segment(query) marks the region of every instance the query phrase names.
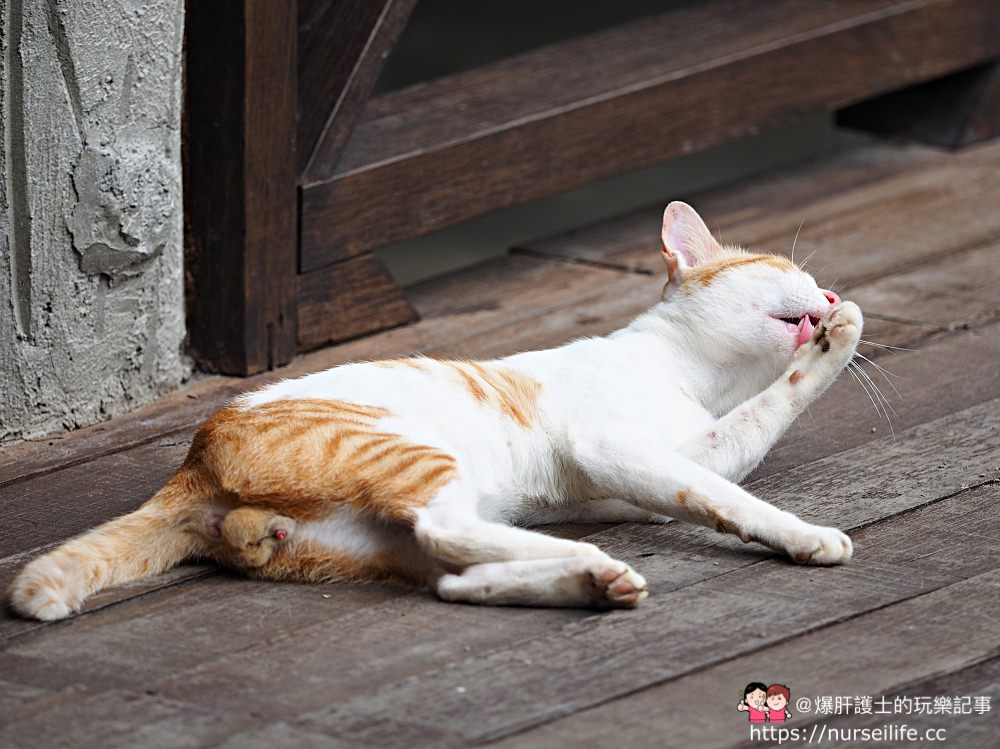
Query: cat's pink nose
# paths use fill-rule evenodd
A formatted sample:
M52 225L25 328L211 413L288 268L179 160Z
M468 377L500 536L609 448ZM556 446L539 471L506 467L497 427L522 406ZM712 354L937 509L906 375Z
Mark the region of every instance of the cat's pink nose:
M830 303L831 305L835 305L841 303L841 298L835 292L828 290L822 290L823 294Z

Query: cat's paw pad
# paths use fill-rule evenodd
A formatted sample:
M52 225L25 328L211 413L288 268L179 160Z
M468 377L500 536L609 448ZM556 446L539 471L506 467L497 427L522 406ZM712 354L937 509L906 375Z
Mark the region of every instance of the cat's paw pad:
M815 526L808 531L798 532L787 546L785 550L792 559L800 564L819 565L833 565L846 563L851 558L853 551L853 545L851 540L847 535L835 528Z
M590 578L590 597L595 606L602 608L626 608L635 607L648 596L648 592L645 579L624 563L613 560L609 560L602 564L592 566L588 571Z
M844 301L833 306L821 320L814 333L813 341L822 353L850 351L852 353L858 342L863 325L863 317L860 309L854 302Z

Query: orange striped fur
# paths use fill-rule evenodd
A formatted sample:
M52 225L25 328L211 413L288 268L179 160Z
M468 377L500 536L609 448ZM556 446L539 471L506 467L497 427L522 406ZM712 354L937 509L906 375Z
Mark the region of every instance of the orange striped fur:
M725 255L715 261L687 269L684 275L684 284L695 284L705 287L709 286L719 275L735 268L752 264L761 264L784 271L794 270L798 268L788 259L780 255L739 253L731 255Z
M380 581L408 585L423 585L428 583L426 560L417 559L415 553L408 554L406 550L380 551L362 558L329 548L316 542L302 541L279 547L264 566L244 570L252 577L264 580L295 582L320 583L342 581Z
M438 360L422 357L379 361L375 365L385 368L399 367L412 369L427 374L432 374L432 367L443 367L471 398L483 405L493 408L522 427L530 428L536 420L538 412L537 401L541 385L537 381L508 367L494 363L483 363L466 360Z
M458 476L455 458L437 448L414 444L397 434L378 429L377 421L390 415L385 409L330 400L304 399L269 402L244 411L235 405L220 410L198 431L188 462L201 468L222 494L237 503L270 509L298 520L323 519L339 502L386 520L413 522L415 510L428 502L440 488Z

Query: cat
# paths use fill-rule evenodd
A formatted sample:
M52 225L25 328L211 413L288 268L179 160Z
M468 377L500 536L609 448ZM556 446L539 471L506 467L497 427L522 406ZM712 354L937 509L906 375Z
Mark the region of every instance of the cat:
M846 562L852 555L852 541L837 529L810 524L757 498L738 486L797 416L828 387L853 357L863 326L859 307L818 286L811 276L784 257L719 245L693 207L674 201L664 211L661 239L666 278L660 302L612 335L484 362L410 358L344 365L248 393L225 406L198 429L183 465L146 504L30 562L9 587L8 602L21 615L52 621L77 612L87 596L105 587L161 572L187 559L207 558L262 580L389 580L432 588L442 600L476 603L607 608L637 606L648 594L643 576L589 543L547 536L526 526L564 521L666 522L667 515L765 545L801 563L828 565Z

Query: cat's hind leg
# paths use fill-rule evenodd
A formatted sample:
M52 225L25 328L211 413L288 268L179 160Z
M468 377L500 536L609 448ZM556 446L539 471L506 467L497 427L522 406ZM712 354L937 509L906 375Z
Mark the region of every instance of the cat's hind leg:
M489 605L510 605L602 608L633 608L648 596L645 580L624 563L608 558L603 559L587 556L477 564L467 568L460 574L445 574L436 582L436 592L442 600Z
M417 511L414 532L418 543L427 553L440 560L461 567L482 563L537 559L550 559L570 557L594 557L608 559L607 555L592 544L553 537L534 531L484 519L477 514L472 491L461 482L455 482L443 488L428 506Z
M608 608L637 605L646 595L645 580L625 564L613 559L592 544L549 536L545 534L484 519L477 515L474 497L461 481L446 486L428 506L418 511L413 533L421 550L460 573L443 575L434 586L441 599L493 605L525 605Z

